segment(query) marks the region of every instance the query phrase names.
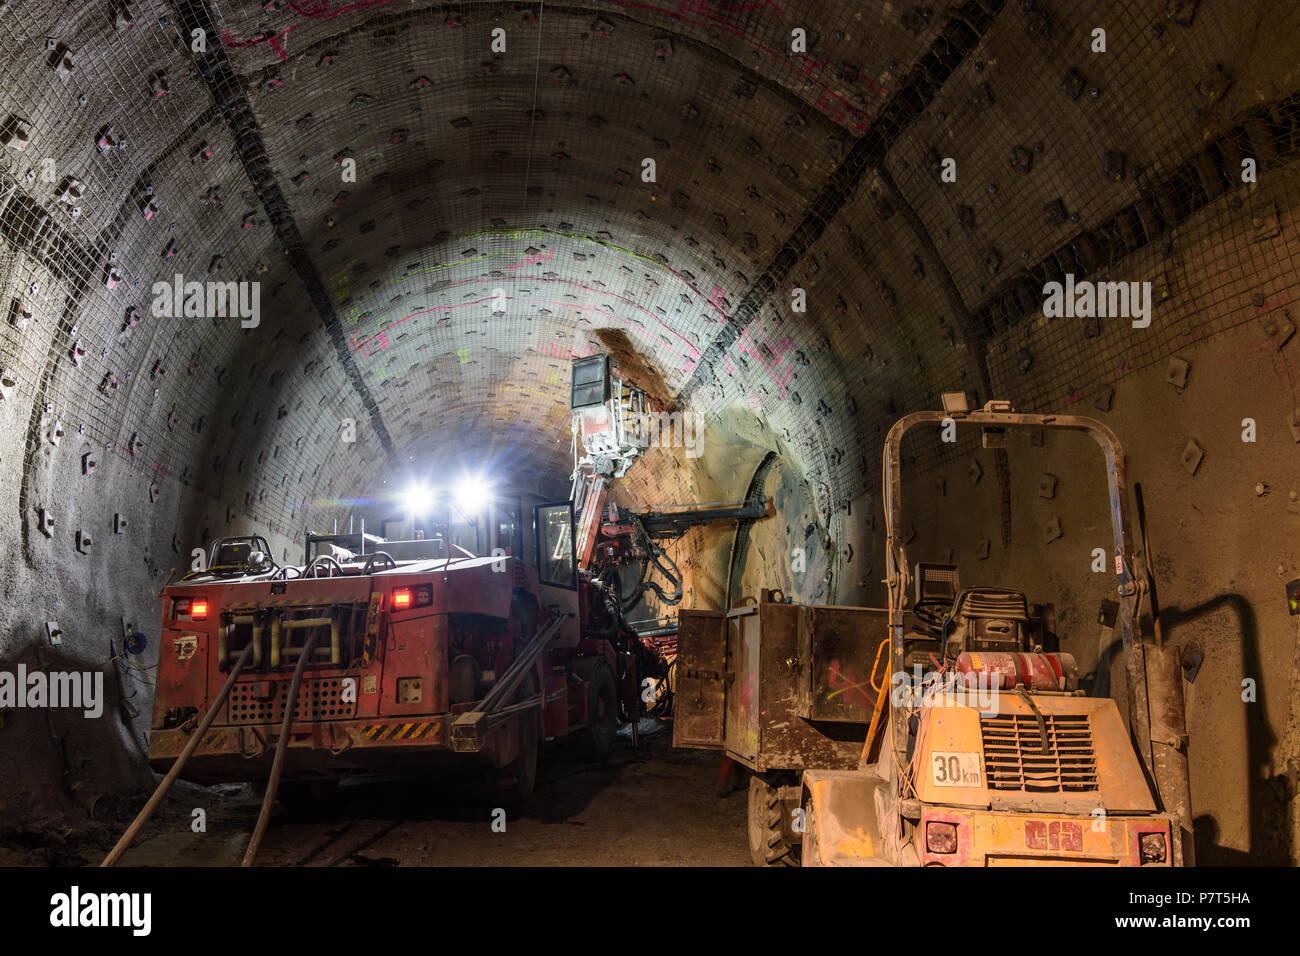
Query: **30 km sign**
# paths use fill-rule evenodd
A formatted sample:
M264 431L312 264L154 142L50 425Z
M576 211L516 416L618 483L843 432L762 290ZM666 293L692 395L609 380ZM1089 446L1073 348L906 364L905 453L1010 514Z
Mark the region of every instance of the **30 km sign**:
M979 754L974 752L933 752L932 757L932 779L935 786L962 787L982 787L982 777Z

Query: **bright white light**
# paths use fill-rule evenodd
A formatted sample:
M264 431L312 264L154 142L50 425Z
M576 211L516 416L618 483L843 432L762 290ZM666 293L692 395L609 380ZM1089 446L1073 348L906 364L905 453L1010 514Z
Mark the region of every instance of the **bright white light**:
M462 513L468 517L474 516L483 510L487 504L491 493L490 485L481 478L473 477L465 477L457 485L454 492L456 506Z
M433 490L424 485L416 484L408 487L403 495L403 501L404 507L408 514L414 516L427 514L433 502L435 496Z

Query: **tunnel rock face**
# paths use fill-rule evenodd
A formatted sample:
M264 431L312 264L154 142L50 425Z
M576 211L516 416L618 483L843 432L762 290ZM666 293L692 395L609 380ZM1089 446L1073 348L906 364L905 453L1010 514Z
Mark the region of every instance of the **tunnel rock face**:
M521 484L566 487L572 465L567 394L570 358L607 351L659 407L695 415L705 437L699 458L656 449L619 494L646 503L744 493L769 451L780 461L757 485L783 506L736 569L728 530L696 531L683 545L690 600L719 607L766 584L807 602L881 602L880 443L893 420L955 391L1041 413L1083 412L1108 422L1128 445L1132 475L1147 484L1162 597L1207 660L1188 714L1194 732L1231 722L1248 747L1193 750L1194 803L1217 823L1224 854L1257 848L1280 819L1264 784L1300 755L1288 727L1291 636L1281 590L1297 559L1276 530L1295 531L1294 372L1288 352L1300 121L1291 37L1300 12L1284 1L1231 10L1190 3L1027 4L980 0L934 7L855 2L793 4L184 2L0 3L0 499L6 516L1 655L40 666L65 660L106 671L109 720L14 714L3 745L32 768L27 795L81 776L115 788L140 780L156 649L117 661L126 624L156 635L157 590L219 534L263 533L280 559L298 560L304 529L386 512L382 497L417 463L473 461ZM1084 495L1103 486L1052 439L1018 464L973 442L924 440L906 452L918 557L951 558L969 582L1013 570L1027 590L1053 590L1085 668L1098 662L1093 538L1104 545L1105 503ZM1072 279L1151 284L1146 316L1045 315L1046 285ZM1026 546L1077 550L1077 574L1051 576L1015 555ZM1253 709L1234 708L1243 678L1261 685ZM31 799L5 791L8 812L34 812ZM1037 494L1046 473L1060 480L1055 498ZM937 517L941 499L961 510L955 523ZM227 317L211 317L212 296L227 297Z

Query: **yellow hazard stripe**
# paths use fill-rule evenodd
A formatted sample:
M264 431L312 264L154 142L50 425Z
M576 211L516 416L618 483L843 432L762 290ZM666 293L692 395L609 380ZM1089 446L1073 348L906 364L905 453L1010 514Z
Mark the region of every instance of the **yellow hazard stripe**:
M395 723L389 724L367 725L362 729L363 735L369 740L378 742L382 741L413 740L432 735L438 726L437 722L411 722L401 724Z

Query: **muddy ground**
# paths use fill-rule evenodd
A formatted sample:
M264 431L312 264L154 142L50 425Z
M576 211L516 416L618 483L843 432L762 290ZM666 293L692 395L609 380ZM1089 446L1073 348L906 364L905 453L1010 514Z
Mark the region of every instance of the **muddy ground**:
M296 817L277 806L257 862L265 866L743 866L749 864L745 828L745 791L739 790L722 799L715 796L716 754L671 748L669 732L642 740L637 751L622 737L609 761L597 764L581 761L554 744L544 744L534 799L506 817L504 833L493 829L492 810L468 780L457 782L405 779L349 781L333 796ZM251 786L201 787L178 783L121 865L238 866L261 803ZM13 832L0 837L0 865L97 865L146 798L142 793L136 801L122 801L108 820L77 822ZM193 832L194 809L206 811L206 832Z

